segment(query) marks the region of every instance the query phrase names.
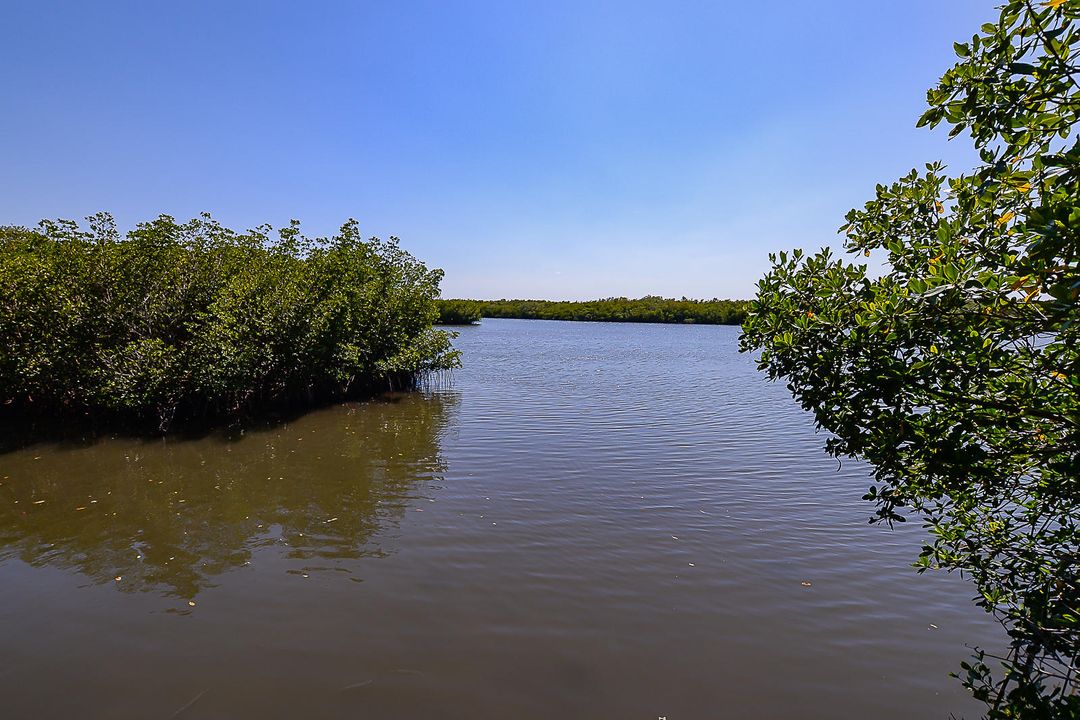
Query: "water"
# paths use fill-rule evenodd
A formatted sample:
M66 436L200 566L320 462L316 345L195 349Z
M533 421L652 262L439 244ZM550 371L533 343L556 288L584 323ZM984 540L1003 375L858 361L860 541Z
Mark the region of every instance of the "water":
M163 441L116 438L90 443L36 444L0 455L0 686L4 718L669 718L847 718L978 717L980 709L947 674L971 654L966 644L1000 644L999 630L968 601L972 590L958 577L913 573L923 531L913 523L894 531L866 525L872 507L859 499L869 483L866 467L832 460L820 451L823 440L781 386L766 384L736 348L736 328L489 320L460 332L466 367L436 389L321 410L275 426Z

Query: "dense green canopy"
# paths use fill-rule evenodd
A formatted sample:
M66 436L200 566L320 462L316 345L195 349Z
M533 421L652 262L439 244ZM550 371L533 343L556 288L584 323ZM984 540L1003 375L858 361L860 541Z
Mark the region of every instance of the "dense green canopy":
M0 406L6 415L49 414L155 419L162 429L175 417L190 418L233 414L254 407L343 397L381 387L409 385L424 373L454 366L458 360L447 332L432 329L442 272L430 270L391 241L364 240L351 220L333 238L304 238L295 222L271 238L269 226L245 233L233 232L205 216L181 224L164 215L121 236L108 214L90 217L89 230L69 221L42 222L38 229L0 228Z
M873 464L875 481L866 497L878 503L877 520L896 521L914 513L932 533L917 566L962 571L977 587L977 603L1000 619L1009 635L1010 652L1000 659L981 652L961 678L988 706L988 717L1078 717L1077 675L1080 629L1080 368L1077 296L1080 289L1080 146L1073 135L1080 112L1078 73L1080 0L1013 1L1002 6L999 20L955 48L959 61L928 94L929 106L919 125L951 125L950 136L971 136L982 162L971 174L950 176L936 163L877 189L875 198L847 216L845 249L856 257L880 255L886 269L882 276L830 254L779 253L744 323L743 350L761 350L760 366L772 379L784 378L795 396L831 435L826 447L833 455L863 458Z
M584 301L508 300L470 300L450 299L440 301L440 322L447 324L466 324L479 321L481 317L558 320L667 323L736 324L742 323L748 305L747 301L720 300L670 299L654 296L648 296L638 299L629 299L623 297Z

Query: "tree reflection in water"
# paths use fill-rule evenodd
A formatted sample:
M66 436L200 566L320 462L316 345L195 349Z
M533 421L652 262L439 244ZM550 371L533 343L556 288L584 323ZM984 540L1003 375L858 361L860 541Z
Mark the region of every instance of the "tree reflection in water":
M78 571L97 583L113 583L124 592L153 592L193 600L217 575L250 563L256 550L276 547L284 557L311 562L295 573L328 569L350 572L345 560L381 555L379 532L396 527L404 512L430 491L429 482L445 473L439 445L457 401L453 395L413 393L323 409L273 427L222 432L195 440L113 438L83 445L59 444L34 445L0 455L0 562L16 557L33 566L49 566Z

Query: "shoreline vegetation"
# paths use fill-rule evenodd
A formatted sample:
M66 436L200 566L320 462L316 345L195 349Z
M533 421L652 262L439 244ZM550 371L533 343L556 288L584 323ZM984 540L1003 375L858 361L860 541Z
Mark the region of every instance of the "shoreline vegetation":
M465 325L478 323L483 318L534 319L576 321L707 324L739 325L745 318L750 306L749 301L712 299L708 300L670 299L652 295L637 299L618 297L588 301L492 300L443 299L438 301L439 325Z
M181 224L165 214L121 236L111 215L103 213L88 218L88 230L71 220L42 221L36 229L0 226L0 420L51 419L102 421L162 433L175 423L216 421L271 409L281 410L367 396L384 389L410 389L427 375L458 366L460 354L451 347L452 333L434 328L442 270L431 269L399 247L398 240L363 239L354 220L347 221L333 238L309 238L301 234L297 220L275 232L267 225L242 233L225 228L206 214Z
M870 466L872 482L863 498L876 504L871 522L889 525L911 519L923 525L925 543L914 564L919 573L931 570L957 574L972 584L974 602L1001 625L1000 639L989 648L977 646L955 675L986 708L986 720L1077 720L1080 716L1080 319L1080 19L1080 0L1014 0L997 5L997 18L952 47L957 60L926 93L927 106L915 126L948 130L948 137L970 142L980 161L955 175L941 162L928 162L891 182L877 184L869 201L846 214L842 250L806 254L800 249L770 255L771 269L761 280L740 340L741 351L758 353L758 367L770 381L781 381L826 437L823 448L839 461L854 457Z

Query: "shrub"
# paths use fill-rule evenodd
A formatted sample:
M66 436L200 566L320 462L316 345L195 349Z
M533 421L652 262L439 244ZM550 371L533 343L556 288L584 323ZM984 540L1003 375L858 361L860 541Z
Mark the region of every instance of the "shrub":
M0 227L0 399L6 415L51 414L140 419L155 418L163 431L174 417L188 419L224 416L271 405L306 403L358 395L383 387L408 387L426 373L456 366L459 354L450 346L451 334L433 329L442 271L430 269L399 247L397 238L364 240L351 219L331 238L305 238L295 221L272 236L269 225L242 234L227 229L206 215L181 224L164 215L121 236L108 213L90 217L88 230L71 221L42 221L36 229Z
M448 325L465 325L478 323L482 319L479 304L474 301L462 300L442 300L438 302L439 318L438 323Z

